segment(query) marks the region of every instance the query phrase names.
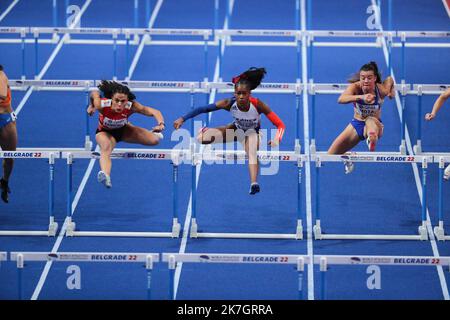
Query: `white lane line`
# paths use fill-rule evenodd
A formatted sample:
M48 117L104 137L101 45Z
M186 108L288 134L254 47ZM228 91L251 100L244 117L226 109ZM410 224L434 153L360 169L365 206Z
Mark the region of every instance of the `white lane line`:
M189 200L189 204L187 210L184 225L182 241L180 247L179 253L185 253L187 243L187 239L189 234L190 223L192 214L191 201L192 203L192 191ZM175 272L174 288L174 292L175 300L177 295L182 268L183 263L178 263ZM214 82L218 81L221 76L219 73L219 56L216 60L214 76ZM202 165L202 163L199 164L196 174L196 188L197 188ZM209 103L213 103L214 102L217 91L215 88L211 93ZM225 44L223 41L220 54L223 58L225 50ZM234 6L234 0L230 0L230 13L229 15L230 17ZM226 18L225 20L223 29L228 29L228 21ZM203 151L204 145L201 145L200 150L200 154ZM211 120L212 112L208 116L210 122Z
M74 212L83 191L85 187L89 177L93 169L96 159L91 159L89 163L88 167L84 175L81 183L79 187L72 203L72 212ZM48 261L45 266L40 278L31 298L31 300L37 300L45 282L52 265L53 261ZM53 247L51 252L55 253L58 251L65 234L67 227L67 217L58 235L58 237ZM99 151L98 145L94 151Z
M7 15L14 7L19 1L20 0L14 0L3 13L0 17L0 23Z
M36 76L36 80L41 80L44 75L47 71L50 66L53 62L57 54L58 54L66 40L69 38L69 34L65 34L59 42L44 66L39 74ZM25 95L22 99L15 111L16 115L19 114L31 95L34 89L33 85L27 91ZM80 20L82 16L91 2L93 0L86 0L86 1L79 13L69 27L71 30L75 27Z
M134 72L141 55L143 51L145 45L148 40L149 42L150 36L147 34L142 37L142 38L129 70L128 75L126 79L128 81L130 80L132 75ZM150 28L153 26L160 9L163 3L163 0L159 0L155 6L154 10L150 19L148 27Z
M427 207L426 214L426 225L434 257L440 257L435 238L431 221L428 208ZM442 290L443 295L445 300L450 300L450 297L444 273L442 266L436 266ZM419 173L418 167L415 162L412 167L414 174L417 189L420 201L422 204L422 188L421 179ZM408 127L409 126L405 125L405 138L409 154L414 154L410 137ZM402 113L401 115L402 105L400 99L399 93L396 92L395 100L400 119L402 122ZM382 47L385 60L388 65L388 50L386 41L383 37L382 41L383 47ZM383 31L380 16L376 16L378 24L380 27L380 31ZM392 70L392 77L396 83L394 73ZM375 0L372 0L372 5L376 5Z
M91 159L76 194L72 203L72 213L74 213L83 192L94 166L96 159ZM52 261L46 262L46 264L36 287L30 300L37 300L42 289L44 285L52 265ZM58 237L52 249L52 252L56 252L58 251L65 234L67 227L67 219L66 219L58 235ZM149 23L149 27L151 28L156 18L156 16L151 20L153 23ZM97 144L95 151L99 152L99 147ZM161 4L162 4L163 0L160 0ZM130 75L134 72L129 72Z
M313 228L312 209L311 174L310 162L309 161L305 163L305 180L306 184L305 186L306 194L305 198L306 206L307 234L307 254L310 258L310 262L308 265L307 281L308 285L308 300L314 300L314 267L313 258L314 254L313 249L313 236L312 232ZM308 93L305 88L303 91L303 113L304 135L304 152L308 157L310 153L309 147L310 143L309 138L309 116ZM307 72L308 68L307 63L307 42L305 37L302 42L302 81L304 84L308 83L308 76ZM301 30L306 32L306 9L305 0L301 0Z

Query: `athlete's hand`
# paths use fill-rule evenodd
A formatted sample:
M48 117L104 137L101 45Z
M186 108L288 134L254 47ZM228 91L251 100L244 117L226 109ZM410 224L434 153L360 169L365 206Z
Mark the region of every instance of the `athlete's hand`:
M370 104L374 102L375 100L375 95L374 95L370 93L363 95L363 99L365 103Z
M89 116L92 116L95 112L95 107L91 104L90 104L87 109L87 112Z
M432 113L427 113L425 116L425 120L429 121L434 119L436 115Z
M276 139L272 140L271 139L268 143L269 146L274 147L278 146L280 142Z
M153 132L161 132L165 129L165 125L163 124L159 124L161 125L154 126L152 129Z
M388 98L391 99L395 97L395 86L396 85L392 84L391 88L388 94L387 95Z
M184 122L184 119L182 117L178 118L178 119L174 121L173 125L176 130L180 128Z

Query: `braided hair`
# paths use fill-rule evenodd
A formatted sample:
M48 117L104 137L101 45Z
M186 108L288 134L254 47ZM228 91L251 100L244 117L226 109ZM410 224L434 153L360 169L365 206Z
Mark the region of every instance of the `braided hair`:
M258 87L267 72L266 72L265 68L261 68L251 67L246 71L237 76L232 78L232 83L235 84L235 88L239 85L246 85L249 87L250 91Z
M373 61L369 61L371 62L365 64L360 68L359 72L354 74L348 81L350 83L354 83L359 81L360 73L362 71L373 71L374 74L377 78L376 83L382 83L381 79L381 75L378 68L377 63Z
M98 85L98 89L102 92L104 97L111 100L114 95L114 94L119 93L127 95L129 101L134 101L137 97L132 93L128 87L117 82L113 81L102 80L100 85Z

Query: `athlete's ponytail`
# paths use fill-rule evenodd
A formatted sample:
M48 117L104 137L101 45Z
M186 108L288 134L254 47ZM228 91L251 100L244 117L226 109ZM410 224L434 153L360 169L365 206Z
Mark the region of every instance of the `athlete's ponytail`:
M249 89L252 90L258 87L267 72L266 72L265 68L260 68L252 67L238 76L232 78L232 83L236 84L235 85L235 86L240 85L248 85Z

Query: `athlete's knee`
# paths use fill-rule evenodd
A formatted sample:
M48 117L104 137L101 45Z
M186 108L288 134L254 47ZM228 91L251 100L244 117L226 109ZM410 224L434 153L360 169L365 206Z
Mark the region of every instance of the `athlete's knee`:
M368 131L367 136L370 140L371 141L377 141L379 137L379 132L375 130L370 130L372 131Z
M209 144L213 143L216 139L216 135L212 134L213 132L214 131L206 127L204 127L200 129L196 138L197 142L201 144Z
M152 135L144 140L142 144L145 145L149 146L153 146L159 144L159 143L162 138L162 133L161 136L154 134L152 134Z
M111 154L114 148L113 144L110 142L105 142L100 145L101 152L104 154Z

